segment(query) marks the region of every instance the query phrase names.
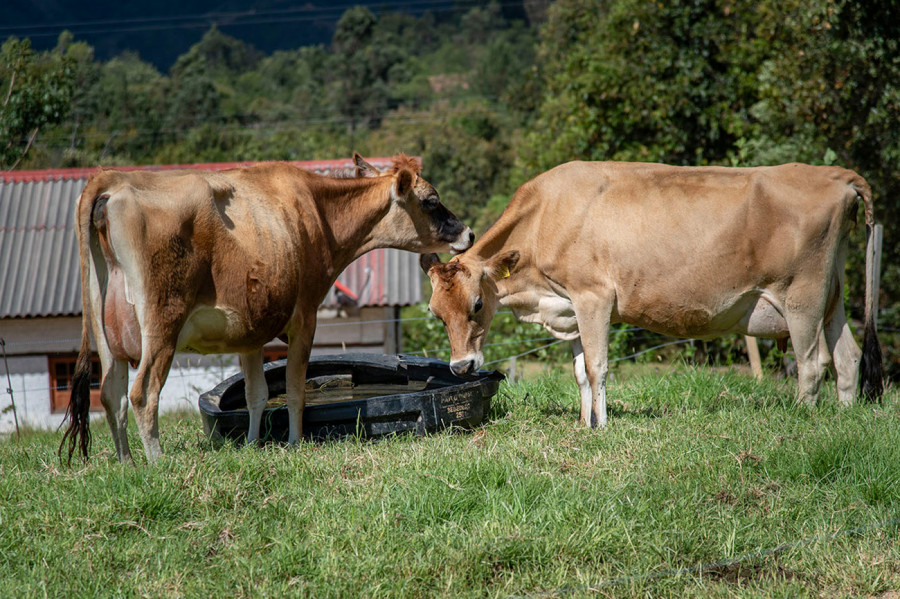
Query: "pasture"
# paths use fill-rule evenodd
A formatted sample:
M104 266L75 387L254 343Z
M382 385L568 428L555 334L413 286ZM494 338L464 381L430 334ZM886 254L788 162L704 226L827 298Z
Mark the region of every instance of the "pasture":
M425 438L402 436L374 441L356 439L295 447L215 447L203 437L198 415L162 416L165 455L154 465L123 466L116 461L108 426L95 424L92 461L61 468L55 455L61 434L32 432L0 441L0 586L6 596L125 597L305 597L895 597L900 587L900 404L898 391L889 388L882 404L837 409L833 384L826 384L823 403L814 410L795 406L795 382L778 378L759 382L737 372L683 366L656 372L620 364L611 371L609 428L597 431L577 425L578 392L569 367L559 366L529 381L502 384L487 423L473 431L447 431Z

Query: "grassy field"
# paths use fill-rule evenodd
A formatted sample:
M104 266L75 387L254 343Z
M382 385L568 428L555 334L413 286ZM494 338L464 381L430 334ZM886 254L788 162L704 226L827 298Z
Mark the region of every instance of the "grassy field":
M773 379L760 384L743 375L708 369L679 369L628 376L620 369L611 385L611 425L603 432L577 427L577 391L567 368L528 381L502 385L488 422L474 431L448 431L425 438L404 436L374 441L351 440L293 447L214 447L203 436L198 416L164 417L161 426L165 458L156 466L123 467L113 462L112 441L104 421L94 423L94 456L87 466L60 467L55 453L60 434L33 433L0 441L0 584L3 597L44 597L431 597L896 597L900 586L900 395L892 389L883 404L837 409L830 382L825 402L814 411L793 406L794 382Z

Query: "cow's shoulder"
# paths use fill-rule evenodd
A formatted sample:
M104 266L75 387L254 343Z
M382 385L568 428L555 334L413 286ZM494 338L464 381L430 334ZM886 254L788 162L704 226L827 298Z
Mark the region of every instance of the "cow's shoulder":
M222 175L233 184L236 194L251 200L255 197L265 197L268 203L278 203L286 201L292 201L300 196L308 196L318 183L327 178L321 175L314 173L285 162L265 162L238 169L222 171Z

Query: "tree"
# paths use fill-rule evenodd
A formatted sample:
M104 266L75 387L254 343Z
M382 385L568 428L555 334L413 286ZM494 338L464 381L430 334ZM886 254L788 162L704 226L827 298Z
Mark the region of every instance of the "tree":
M9 38L0 49L0 136L0 169L15 169L27 153L41 128L58 123L66 116L70 108L74 85L73 57L60 51L35 53L28 39Z
M236 93L233 101L242 107L247 117L264 123L284 121L299 121L315 124L332 117L336 111L323 100L326 93L326 82L329 76L332 58L322 46L312 46L290 51L281 51L261 60L255 69L243 72L235 86Z
M538 99L539 83L535 63L536 37L533 30L526 27L520 22L495 32L486 43L482 54L477 60L472 78L472 88L489 100L495 100L515 110L526 119L535 111Z
M213 26L204 35L199 42L178 58L171 70L172 89L166 126L179 134L187 127L211 124L230 118L242 121L247 120L244 104L236 99L241 94L236 84L241 75L256 68L262 55L248 44L222 33L217 27Z
M639 0L591 1L562 0L550 8L549 20L543 31L539 63L544 69L547 87L532 145L537 153L531 159L532 166L541 169L575 158L662 161L679 164L699 164L721 162L746 130L749 110L756 100L754 81L761 49L752 37L760 17L755 3L742 0L721 5L713 0L650 3Z
M203 36L199 42L195 44L184 54L178 58L171 70L172 78L185 78L201 75L209 76L214 78L231 76L255 68L262 56L256 49L242 41L222 33L216 26L212 26Z
M379 154L391 154L398 151L421 155L426 169L425 177L437 188L443 201L467 224L488 224L485 219L478 219L493 195L512 194L508 176L513 163L513 156L505 123L497 113L480 101L472 101L451 106L443 104L422 111L398 110L387 116L379 129L370 133L367 140L360 147L361 151ZM495 209L490 216L498 216Z
M338 22L333 38L332 51L334 55L335 76L332 99L340 115L346 120L351 136L359 127L376 128L392 104L391 87L408 79L409 75L400 68L407 56L399 44L402 36L392 35L391 29L397 29L395 20L388 20L388 28L380 31L378 18L367 8L356 7L347 10Z
M100 66L94 84L90 86L82 101L76 104L77 110L86 105L84 111L93 117L89 123L95 131L84 148L97 162L108 163L109 157L116 155L139 162L160 142L166 108L169 81L151 65L132 53L124 53Z

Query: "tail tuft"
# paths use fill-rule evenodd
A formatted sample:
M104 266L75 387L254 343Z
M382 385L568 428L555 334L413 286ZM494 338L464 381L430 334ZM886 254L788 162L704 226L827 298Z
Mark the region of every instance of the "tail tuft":
M867 321L864 333L862 355L860 366L860 375L859 392L865 401L874 402L880 401L884 391L883 372L883 358L874 323Z
M883 371L883 356L877 335L878 285L880 257L875 254L877 244L871 193L867 186L858 190L865 207L866 225L865 294L864 332L862 354L860 363L859 392L866 401L879 401L884 392Z
M74 376L71 383L71 394L65 418L69 421L69 425L63 436L58 451L58 457L62 460L63 447L67 445L67 462L70 466L73 453L78 449L84 463L88 458L92 439L89 427L91 360L91 353L82 351L79 355Z

